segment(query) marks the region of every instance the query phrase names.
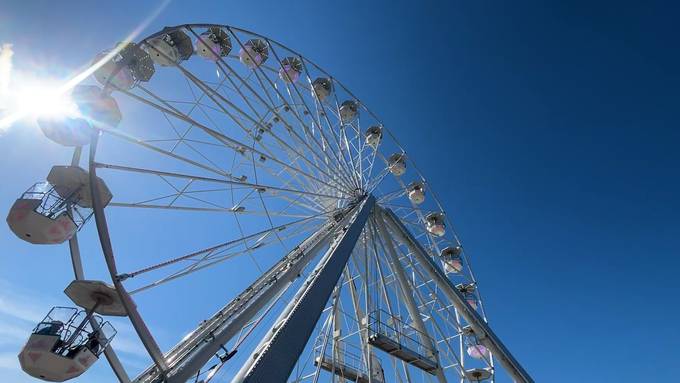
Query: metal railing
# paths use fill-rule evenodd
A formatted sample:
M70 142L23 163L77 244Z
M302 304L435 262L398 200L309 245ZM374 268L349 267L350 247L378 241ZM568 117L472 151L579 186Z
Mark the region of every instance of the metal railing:
M81 323L86 317L86 312L75 308L67 307L54 307L34 329L33 334L54 336L58 336L60 341L55 347L53 351L59 354L85 346L95 333L89 321L85 326L79 328ZM99 346L97 350L90 349L97 356L111 343L117 332L109 322L103 320L98 314L91 317L96 321L98 329L96 337ZM71 342L67 344L67 340L71 340Z
M92 216L92 212L78 206L71 196L63 198L49 182L38 182L31 186L27 191L22 194L21 199L34 200L41 200L34 210L37 213L51 219L55 219L63 213L67 214L79 228ZM77 194L77 190L71 194L73 195Z
M356 345L340 340L333 342L330 340L324 349L323 337L318 337L315 347L315 355L319 363L325 361L338 366L340 371L349 368L355 371L360 375L368 376L368 372L364 358L360 348Z
M368 330L369 338L378 334L382 335L398 343L401 347L406 348L423 356L429 358L434 354L434 350L423 344L421 340L426 338L431 339L428 335L421 332L410 326L398 318L383 310L378 309L369 314ZM435 343L431 341L428 343Z

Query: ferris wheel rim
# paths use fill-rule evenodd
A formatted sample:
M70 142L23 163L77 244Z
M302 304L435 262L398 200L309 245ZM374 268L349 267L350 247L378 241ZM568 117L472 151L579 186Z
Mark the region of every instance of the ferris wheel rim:
M247 34L256 37L264 39L267 43L276 45L294 54L303 60L303 65L305 62L312 65L319 71L329 77L333 83L339 86L353 99L358 101L362 109L366 111L378 122L381 127L391 138L399 148L402 154L407 152L389 128L385 126L381 119L373 112L339 80L313 61L286 45L272 38L250 30L226 24L204 23L187 23L178 25L166 27L161 30L139 39L139 44L145 44L152 39L173 30L185 29L190 31L196 36L196 32L191 28L224 28L233 33L235 31ZM407 156L406 160L410 162L414 169L418 178L424 183L429 184L411 156ZM454 241L461 246L461 242L447 213L445 217L447 225L452 232ZM431 197L441 212L445 211L444 207L439 198L437 193L433 188L429 188L431 193ZM473 282L476 283L476 279L470 267L468 267L468 271ZM463 252L462 256L465 260L467 265L470 265L469 259L467 255L468 252ZM399 183L405 186L401 179L397 177ZM412 208L417 211L418 209L414 204ZM384 156L382 161L387 162ZM383 155L376 150L375 153Z
M188 23L165 27L164 29L139 39L140 44L147 42L147 41L164 34L171 30L181 29L202 28L208 28L212 27L223 28L244 33L261 38L268 42L273 43L303 59L314 66L318 70L327 76L333 83L337 84L354 99L359 101L359 105L377 121L383 130L387 132L401 150L402 154L407 152L399 141L395 134L388 128L376 113L375 113L364 103L346 86L337 78L328 72L315 62L288 46L272 38L250 30L226 24L202 23ZM425 178L413 159L410 155L406 160L410 161L416 171L418 176L423 182L427 182ZM443 206L437 197L433 195L440 209L444 211Z
M243 29L226 25L216 24L183 24L175 27L169 27L169 29L187 28L190 29L193 27L198 28L219 27L244 33L262 38L269 43L273 43L289 51L294 53L305 61L315 66L317 70L329 76L333 83L340 85L346 93L356 100L360 100L344 86L341 82L317 65L297 52L278 42L260 34ZM391 131L385 127L381 120L363 103L359 102L363 109L373 116L373 118L379 122L381 127L385 130L400 149L402 154L406 152ZM93 142L91 148L90 164L91 174L95 177L97 168L95 158L97 141L93 137ZM422 174L415 164L413 158L409 156L407 160L412 164L417 176L422 182L426 182ZM168 29L163 30L148 36L140 40L140 45L151 39L165 33ZM442 205L433 190L431 195L434 201L441 211L444 211ZM95 218L99 215L105 221L105 210L102 208L94 210ZM116 279L120 276L110 270L112 278ZM456 234L454 234L455 241L460 244ZM405 185L401 179L397 177L401 185ZM415 204L412 208L419 211ZM449 228L454 228L449 222ZM386 159L383 156L383 160L387 163ZM446 220L450 220L447 215ZM115 254L111 256L115 259ZM94 184L91 183L91 189ZM108 229L106 234L108 237ZM101 234L99 232L101 241ZM474 275L472 277L474 282ZM98 226L98 232L100 231Z

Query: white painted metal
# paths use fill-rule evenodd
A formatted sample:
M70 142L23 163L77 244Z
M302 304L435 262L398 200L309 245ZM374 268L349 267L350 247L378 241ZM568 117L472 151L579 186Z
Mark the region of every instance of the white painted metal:
M232 379L232 383L249 382L254 383L267 381L271 382L284 381L290 374L307 342L320 315L349 258L375 204L375 198L369 195L362 200L360 208L348 226L343 229L343 233L337 238L290 302L277 319L274 326L262 340L251 357L242 366L236 376Z
M103 351L106 358L114 374L120 383L129 383L130 379L128 374L110 343ZM75 280L84 280L85 276L80 253L80 247L78 241L77 232L69 241L69 248ZM82 147L78 146L74 150L71 162L71 166L78 166L79 165L82 153ZM91 319L90 324L94 330L99 330L99 325L96 320Z
M160 374L164 376L167 369L167 364L159 347L137 310L136 305L117 276L118 274L105 215L104 214L104 202L100 200L101 194L94 160L99 137L98 132L93 135L90 146L89 167L90 184L92 200L92 207L94 214L98 233L104 257L116 290L126 311L131 322L141 341L159 370Z
M446 295L459 312L472 327L476 336L500 361L516 382L532 383L533 379L529 375L503 344L479 314L467 302L463 296L417 241L412 236L394 214L389 210L382 210L381 212L394 233L407 245L423 267Z
M417 331L437 366L437 381L493 379L493 357L482 357L478 363L464 355L463 322L479 319L482 324L472 328L473 334L498 357L504 349L493 345L494 335L485 332L482 302L465 252L459 253L448 277L433 263L429 266L420 259L447 247L462 249L433 190L424 195L425 178L382 122L337 80L304 57L269 38L236 28L208 23L167 28L135 44L126 44L114 60L101 67L94 76L106 87L105 94L115 103L111 93L124 96L159 117L147 127L152 131L159 122L169 130L156 137L142 129L133 133L99 123L90 150L89 176L84 170L77 174L79 148L67 175L54 178L64 199L74 191L82 202L73 208L92 208L104 256L121 307L112 314L126 313L154 363L134 381L152 383L183 383L189 380L212 380L226 363L241 369L236 381L325 381L323 374L343 365L371 383L386 381L432 381L433 376L389 354L381 361L369 344L369 314L374 310L386 310L394 322L409 317L408 331ZM255 282L163 355L129 295L153 290L157 287L244 254L252 258L259 270ZM117 269L104 208L156 209L168 215L222 213L219 217L231 217L234 235L197 250L188 250L134 271ZM136 200L119 198L108 203L111 194L95 172L164 181L169 191ZM99 134L156 158L150 165L135 154L122 164L96 162ZM298 277L325 246L332 246L283 312L275 303L288 298ZM305 348L320 315L327 315L320 356ZM253 255L262 249L280 245L286 256L262 269ZM376 195L376 205L396 209L392 218L379 214L365 225L354 213L372 209ZM166 92L149 80L173 73L187 87L182 96L178 86ZM69 242L76 280L85 279L75 231ZM104 350L120 382L130 381L111 348ZM269 334L249 337L260 323L276 318L279 314ZM455 303L456 286L473 286L462 305ZM360 355L351 367L346 347L355 345ZM350 233L334 235L337 228L349 223ZM367 194L371 207L353 204ZM404 240L393 226L397 224L409 235ZM336 292L329 307L324 308L333 287ZM433 220L423 212L441 212ZM149 283L151 271L162 274ZM207 371L202 370L212 360L217 363ZM312 234L290 251L308 232ZM287 377L295 364L296 376ZM204 59L189 59L193 52ZM408 246L409 253L392 236ZM211 66L197 70L194 64ZM117 162L114 155L105 162Z
M435 375L440 383L446 383L446 379L443 373L437 350L422 319L421 312L418 308L411 292L413 287L409 283L404 271L403 266L397 255L395 247L391 237L387 231L382 217L379 213L379 209L376 209L373 217L381 237L384 241L390 262L390 265L397 279L399 286L399 291L408 311L410 317L414 324L415 329L417 330L420 338L420 342L430 351L430 355L425 355L438 363L438 367L435 371Z
M328 222L294 249L291 253L284 257L227 305L206 321L169 352L165 356L169 366L169 382L182 382L194 375L196 370L201 368L215 353L239 331L272 299L288 287L298 276L300 272L315 256L321 247L327 244L335 230L344 224L354 213L355 209L348 209L343 215L343 219L338 222ZM158 378L158 373L153 369L149 369L135 379L135 382L151 382Z

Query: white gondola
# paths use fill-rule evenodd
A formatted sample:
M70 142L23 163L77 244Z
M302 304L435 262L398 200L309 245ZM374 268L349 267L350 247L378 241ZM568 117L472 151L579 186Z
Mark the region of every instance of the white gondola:
M93 61L93 65L97 65L102 60L107 60L93 73L96 80L106 88L110 88L127 90L132 88L139 82L146 82L150 80L155 71L153 61L147 52L134 43L129 42L127 43L119 43L112 52L106 51L97 55Z
M164 66L174 66L185 60L190 58L194 51L191 39L187 34L180 29L172 29L166 28L161 35L155 37L149 40L144 43L144 48L154 62L159 65Z
M23 240L35 244L55 244L62 243L70 239L77 231L91 216L92 199L90 194L89 175L85 170L75 166L54 166L50 172L46 182L37 183L27 190L12 206L6 220L13 233ZM107 205L113 196L102 179L97 178L101 201Z
M396 176L402 176L406 171L406 158L405 154L401 153L396 153L391 155L388 159L388 168L391 173Z
M365 137L365 143L373 148L376 149L380 142L382 138L382 126L378 125L373 125L366 130Z
M490 360L490 352L488 348L480 343L474 331L471 326L467 326L463 328L464 342L466 346L466 350L468 355L473 358L477 359Z
M219 58L228 56L232 49L232 44L229 35L224 29L217 27L210 27L207 31L202 33L196 41L195 44L196 54L205 59L212 61L217 61Z
M28 374L36 378L53 382L62 382L79 376L89 369L98 359L100 354L106 349L115 336L116 332L109 322L103 320L100 315L125 316L126 312L115 289L103 282L79 280L71 283L64 292L76 303L85 310L67 307L54 307L36 327L18 356L21 367Z
M445 217L444 213L438 212L428 214L425 218L427 231L431 234L440 237L445 235Z
M241 50L240 49L239 55L240 61L245 65L252 69L256 68L263 64L267 59L269 54L269 50L267 42L261 39L251 39L246 42Z
M324 101L332 92L332 81L327 78L320 77L315 79L312 83L312 94L316 96L320 101Z
M407 186L407 191L409 200L413 203L417 205L422 204L425 200L425 188L423 182L418 181L412 183Z
M488 348L483 345L477 344L472 344L474 345L469 345L466 350L469 356L476 359L483 359L488 360L489 358L490 353L488 349Z
M476 310L478 306L477 303L477 298L475 293L476 287L474 283L467 284L460 284L456 286L461 293L464 297L466 301L472 308Z
M358 114L358 102L351 100L345 100L341 105L339 109L339 113L342 124L348 124L352 122L357 118Z
M461 256L462 252L462 248L459 246L450 246L441 250L440 257L441 257L442 265L446 273L459 273L463 268Z
M298 80L303 69L303 65L301 60L296 57L285 57L281 62L281 67L279 70L279 77L285 82L290 83L294 83Z
M102 91L99 87L91 85L77 85L71 92L70 96L74 109L73 113L62 117L41 117L37 121L42 132L51 140L65 146L82 146L88 144L92 137L92 128L95 127L108 129L117 127L122 119L122 115L115 99L109 94Z

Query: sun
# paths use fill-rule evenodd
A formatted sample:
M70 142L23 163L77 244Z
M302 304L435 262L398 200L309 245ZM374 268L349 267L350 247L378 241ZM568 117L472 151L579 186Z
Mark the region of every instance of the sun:
M21 79L24 81L14 81L5 98L5 105L0 116L0 132L6 130L14 123L23 119L31 119L48 118L53 119L78 117L79 113L77 105L72 99L70 95L70 91L64 89L63 85L51 80L29 79Z
M15 100L13 109L24 116L37 118L46 117L52 118L65 117L74 117L77 113L77 107L69 95L61 91L59 87L46 83L44 84L33 84L20 88L15 94Z

